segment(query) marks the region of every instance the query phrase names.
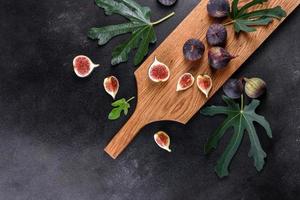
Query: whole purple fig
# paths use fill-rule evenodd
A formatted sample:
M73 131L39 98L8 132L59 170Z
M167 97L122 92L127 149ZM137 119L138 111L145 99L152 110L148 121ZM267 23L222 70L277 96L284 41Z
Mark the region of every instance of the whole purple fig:
M177 0L158 0L159 3L165 6L171 6L175 4Z
M204 45L200 40L196 39L190 39L186 41L183 47L183 53L186 59L190 61L194 61L199 60L202 56L205 50L205 46Z
M243 84L241 79L230 78L224 85L223 88L223 92L229 97L233 99L237 99L240 98L243 92Z
M207 5L207 10L210 16L217 18L220 18L228 16L230 11L230 6L228 0L209 0L208 4Z
M225 27L221 24L212 24L208 29L207 33L206 34L206 38L209 45L214 46L225 46L227 38L227 31Z
M209 50L208 55L208 61L210 66L215 69L220 69L226 67L228 63L229 63L231 59L235 58L235 56L233 56L227 51L224 48L220 47L213 47Z

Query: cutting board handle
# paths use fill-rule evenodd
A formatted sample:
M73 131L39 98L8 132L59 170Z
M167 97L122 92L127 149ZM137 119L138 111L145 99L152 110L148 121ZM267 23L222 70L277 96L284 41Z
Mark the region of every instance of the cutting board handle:
M143 113L136 109L132 116L130 118L122 128L113 138L105 148L104 150L114 159L118 157L118 156L125 148L134 138L138 133L143 126L147 124L143 123L143 120L144 122L142 115Z

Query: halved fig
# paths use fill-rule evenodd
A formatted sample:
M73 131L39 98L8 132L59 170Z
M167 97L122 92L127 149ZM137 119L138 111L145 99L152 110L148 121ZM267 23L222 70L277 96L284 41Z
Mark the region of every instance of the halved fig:
M118 79L114 76L110 76L106 78L105 77L103 84L105 90L108 94L112 96L113 99L115 99L115 97L119 89L119 83Z
M154 139L157 145L161 148L169 152L171 152L171 149L169 148L170 144L170 138L165 132L161 131L160 131L155 134L154 135Z
M194 82L194 78L192 74L188 73L184 73L184 74L180 76L179 81L178 79L177 87L176 91L181 91L186 90L192 86Z
M95 68L99 66L99 64L94 64L90 59L90 58L84 55L77 55L73 60L73 65L75 74L79 77L83 78L88 76L93 70Z
M164 64L157 60L156 56L154 60L154 61L149 68L148 73L149 78L154 82L165 82L169 79L170 75L170 71L167 65Z
M197 85L200 90L204 95L205 93L206 98L208 98L210 90L211 90L212 86L212 80L210 76L208 75L199 75L197 78Z

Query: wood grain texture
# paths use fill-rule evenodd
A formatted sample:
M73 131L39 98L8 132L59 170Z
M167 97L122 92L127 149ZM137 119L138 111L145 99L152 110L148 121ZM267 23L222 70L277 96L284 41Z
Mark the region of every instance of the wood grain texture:
M226 81L254 52L282 22L284 19L280 21L275 20L268 27L257 27L257 31L252 33L235 35L232 25L227 27L228 33L228 38L226 48L231 54L239 56L233 59L225 69L214 71L208 65L207 53L209 47L206 42L205 36L208 28L214 21L207 14L206 7L208 0L203 0L196 7L166 39L145 61L135 72L135 76L137 81L137 104L135 112L128 121L114 137L106 147L105 150L112 158L116 158L126 147L137 134L142 127L152 122L164 120L169 120L179 122L185 124L208 100L198 89L196 85L186 91L176 92L176 87L178 79L183 73L188 72L192 73L195 77L199 74L209 74L213 80L213 87L210 93L209 99ZM182 54L182 47L186 40L192 38L197 38L204 42L206 48L204 56L200 61L192 62L185 60ZM147 75L149 66L152 64L155 56L160 61L168 65L170 69L171 73L170 79L165 83L154 83L149 80ZM299 5L300 0L271 0L263 6L272 7L279 5L286 11L288 15Z

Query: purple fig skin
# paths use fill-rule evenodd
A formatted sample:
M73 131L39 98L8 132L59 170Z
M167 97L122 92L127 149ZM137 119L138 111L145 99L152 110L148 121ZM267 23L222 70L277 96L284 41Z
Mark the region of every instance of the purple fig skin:
M214 46L225 46L227 38L227 31L225 27L221 24L212 24L208 29L208 30L206 34L206 38L209 45Z
M158 0L159 3L165 6L171 6L175 4L177 0Z
M220 69L226 67L228 63L229 63L231 59L235 58L235 56L233 56L227 51L224 48L220 47L213 47L209 50L208 55L208 61L210 66L215 69Z
M183 53L186 59L190 61L195 61L201 59L205 50L205 46L204 45L200 40L196 39L190 39L186 41L183 47Z
M223 88L223 92L230 98L235 99L239 99L241 96L243 92L243 84L242 80L238 79L231 78L224 84Z
M207 10L210 16L213 17L218 18L222 18L228 16L230 11L230 6L228 0L209 0L208 4L207 5Z

